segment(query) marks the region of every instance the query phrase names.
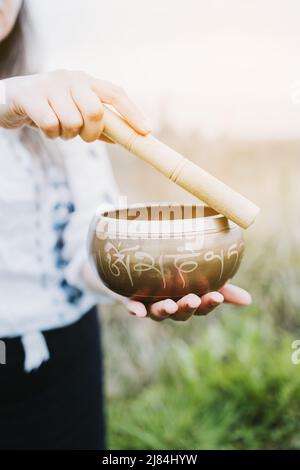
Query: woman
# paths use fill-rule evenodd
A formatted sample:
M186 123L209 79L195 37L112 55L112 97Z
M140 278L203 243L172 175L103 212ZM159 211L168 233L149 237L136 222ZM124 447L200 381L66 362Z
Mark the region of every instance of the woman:
M111 104L120 112L134 129L143 135L149 132L145 119L124 92L113 84L92 77L82 72L57 71L44 74L28 75L29 70L25 60L24 24L25 10L21 0L1 0L0 5L0 245L0 336L6 344L6 365L0 367L0 449L99 449L105 446L99 328L95 306L107 292L93 275L86 260L85 241L88 224L96 207L103 201L116 202L117 191L103 145L98 139L106 140L103 135L103 103ZM158 321L168 318L185 321L192 315L207 314L224 301L240 304L250 304L250 295L239 288L228 285L219 292L210 293L200 298L192 293L178 301L166 300L146 307L141 303L115 296L118 301L126 305L129 312L139 317L149 317Z

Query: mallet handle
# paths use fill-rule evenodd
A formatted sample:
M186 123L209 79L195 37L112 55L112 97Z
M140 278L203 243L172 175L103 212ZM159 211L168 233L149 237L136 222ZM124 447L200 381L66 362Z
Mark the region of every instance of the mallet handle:
M105 112L105 121L104 134L111 139L158 170L168 178L201 200L214 209L242 227L247 228L253 223L259 211L258 207L248 199L241 195L195 164L150 135L142 136L132 129L124 119L110 109L106 107Z

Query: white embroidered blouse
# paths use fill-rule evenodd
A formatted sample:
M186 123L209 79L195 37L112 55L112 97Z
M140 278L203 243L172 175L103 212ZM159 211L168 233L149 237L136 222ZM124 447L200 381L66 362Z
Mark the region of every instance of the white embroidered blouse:
M117 189L104 145L100 142L86 144L79 139L66 142L62 141L46 141L33 130L8 130L0 129L0 338L21 336L25 352L25 369L29 371L39 366L49 355L42 331L64 326L77 320L102 298L89 291L80 277L81 266L87 258L86 239L89 223L97 207L103 202L116 203ZM26 144L26 136L27 132L35 132L35 146Z

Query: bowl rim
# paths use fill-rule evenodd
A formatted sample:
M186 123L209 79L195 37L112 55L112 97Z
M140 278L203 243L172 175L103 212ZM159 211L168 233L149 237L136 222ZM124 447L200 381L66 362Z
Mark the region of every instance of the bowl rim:
M106 207L102 206L99 207L94 218L94 229L98 238L103 238L104 234L118 238L138 238L142 237L153 238L180 238L189 236L194 237L198 234L218 233L223 231L227 231L239 228L236 224L228 219L223 215L206 205L200 203L156 202L146 202L127 205L114 206L110 205ZM195 207L198 215L194 217L167 219L168 220L155 219L135 218L114 217L113 214L119 214L123 212L145 210L149 216L149 210L154 209L169 210L173 208L189 208L192 212Z

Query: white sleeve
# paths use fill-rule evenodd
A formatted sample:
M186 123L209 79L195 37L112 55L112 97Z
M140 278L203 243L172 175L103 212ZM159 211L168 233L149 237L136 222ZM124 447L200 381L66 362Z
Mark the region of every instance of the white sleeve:
M96 142L91 144L87 144L77 138L73 141L67 142L62 142L65 167L75 207L75 211L71 215L70 221L65 231L65 255L70 261L65 270L65 277L69 283L85 290L89 290L88 289L81 277L81 269L85 261L88 261L87 244L87 238L89 226L97 208L102 204L111 204L115 206L118 200L118 189L113 174L105 144L101 142ZM99 295L96 300L99 302L108 300L105 295Z

